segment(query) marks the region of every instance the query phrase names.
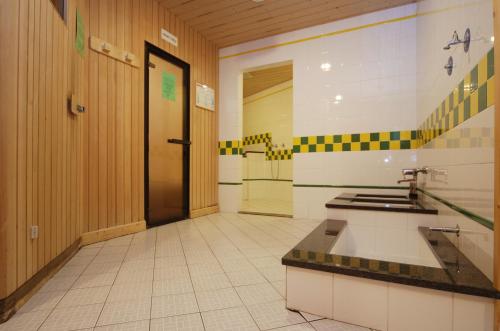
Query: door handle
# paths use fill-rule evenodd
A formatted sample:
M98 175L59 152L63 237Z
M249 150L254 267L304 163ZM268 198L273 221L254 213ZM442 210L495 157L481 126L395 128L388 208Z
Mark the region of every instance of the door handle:
M177 144L186 145L190 145L191 143L190 141L186 140L176 139L172 139L172 138L167 140L168 143Z

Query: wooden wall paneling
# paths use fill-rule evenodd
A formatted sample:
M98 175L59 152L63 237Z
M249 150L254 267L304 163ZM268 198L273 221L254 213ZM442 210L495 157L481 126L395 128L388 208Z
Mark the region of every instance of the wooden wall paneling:
M138 216L137 220L142 220L145 218L144 205L145 201L144 197L144 159L145 155L144 150L144 89L144 70L139 75L140 79L139 86L139 104L137 109L138 113L138 154L136 157L138 161L138 172L137 176L138 184ZM140 62L144 64L144 40L149 38L143 37L147 34L153 33L150 31L144 31L140 36L140 52L143 60ZM146 16L142 19L146 21L147 25L143 28L149 28L151 21L151 16ZM146 1L146 8L151 8L151 4L150 1Z
M17 95L18 99L17 104L17 136L17 157L18 161L17 182L17 269L17 286L19 286L27 279L26 270L26 261L27 257L26 246L27 245L26 236L27 231L26 222L27 192L26 187L27 181L26 177L27 169L27 103L28 68L27 66L28 60L28 28L29 22L28 3L22 1L19 6L19 46L18 78Z
M131 87L132 71L137 71L142 69L133 69L128 66L125 66L124 71L124 133L124 174L123 178L124 202L124 208L123 223L129 222L131 219L131 206L132 202L131 195L131 180L132 176L131 169L131 126L132 120L131 116L132 112L132 98L133 92ZM132 31L133 27L132 22L132 0L125 0L125 7L124 32L125 36L124 40L126 49L133 50L132 35Z
M34 45L35 25L35 9L36 3L30 2L28 5L28 16L27 57L27 84L26 135L26 221L26 226L29 230L33 224L33 152L33 137L34 93L34 55L35 49ZM23 262L26 264L26 276L28 280L33 275L33 243L28 234L28 232L25 232L26 242L26 261Z
M125 109L125 65L119 62L118 61L116 71L116 135L115 133L116 148L116 225L124 224L124 146L125 142L124 131ZM118 48L125 49L125 7L126 3L123 1L116 1L116 44Z
M19 20L19 3L15 1L2 1L0 5L0 40L10 41L9 46L0 48L0 69L5 78L0 81L0 100L2 100L2 109L0 113L0 123L2 123L2 130L0 130L0 155L2 163L0 170L0 180L2 184L2 190L0 190L0 234L2 238L0 242L0 284L0 294L4 296L17 286L17 269L16 265L17 247L16 239L17 199L17 103L18 68Z
M131 216L133 220L138 219L138 211L139 213L138 202L139 186L141 182L138 176L138 122L140 102L140 88L141 88L139 79L140 71L145 69L140 69L138 70L132 70L132 79L131 83L132 89L131 137L131 197L132 201L131 210ZM142 17L140 9L140 4L139 0L133 0L132 15L133 15L132 40L133 53L138 55L141 59L141 63L144 63L143 54L140 50L143 48L140 38L142 30L141 27L144 23L140 22Z
M115 169L116 144L117 144L115 137L116 125L116 69L117 61L108 57L107 62L108 75L107 80L107 108L106 110L108 118L107 133L108 138L107 149L107 182L108 188L107 197L108 201L107 205L107 227L112 227L116 225L116 191L115 178L116 174ZM107 11L107 37L104 39L116 46L116 0L105 0L108 6Z
M38 270L45 264L46 258L46 244L49 229L45 225L45 184L46 180L45 173L45 123L44 119L46 114L45 112L46 106L46 86L45 82L46 74L47 52L47 1L40 1L40 23L39 27L40 33L40 45L38 66L40 83L38 89L38 185L37 195L38 207L37 213L38 215L39 233L38 245Z
M200 82L217 87L217 47L153 0L74 0L69 2L66 25L49 0L34 1L1 3L0 15L10 23L0 22L0 34L12 47L0 50L0 65L3 73L9 77L8 84L2 81L1 97L6 109L17 110L1 113L0 147L2 191L0 197L0 269L10 271L0 274L0 296L4 297L12 292L77 240L84 233L108 229L116 225L134 224L144 219L144 77L143 73L144 39L191 64L191 127L190 210L205 210L216 201L217 147L217 114L197 108L195 104L195 83ZM84 19L87 37L94 35L133 52L140 58L141 68L135 68L89 50L87 41L83 58L74 49L76 7ZM67 111L67 98L73 93L86 108L87 112L76 117ZM162 26L179 37L179 46L175 47L159 38ZM30 240L30 225L39 225L39 239Z
M46 46L47 50L45 83L47 87L45 90L45 114L44 119L45 131L44 135L45 151L44 155L45 157L45 175L44 173L45 181L44 186L45 190L44 194L45 212L45 218L46 222L45 226L47 230L46 234L47 238L45 245L45 259L44 264L48 263L51 259L53 250L52 243L55 243L55 239L53 221L51 213L51 189L53 186L51 172L52 168L51 161L51 153L52 153L50 136L52 119L52 103L51 92L53 88L53 79L52 75L53 71L52 61L53 57L53 21L54 13L51 7L51 4L48 4L46 13L47 21L47 41Z
M31 85L32 93L32 148L32 176L31 199L32 208L31 215L31 224L39 227L39 238L33 240L31 248L32 250L32 260L26 262L31 263L31 270L30 277L38 271L39 261L39 248L41 235L40 230L38 207L38 184L39 170L38 166L39 156L39 132L38 128L39 118L39 92L40 88L38 83L40 78L39 74L40 70L40 59L41 19L40 14L41 6L41 1L34 2L33 11L33 26L30 30L33 30L33 38L32 42L33 52L32 67L33 72Z
M89 125L89 115L88 111L89 105L89 90L88 77L89 69L88 62L83 59L80 59L81 63L80 94L80 100L87 109L87 113L80 118L81 126L80 138L81 140L81 175L80 179L81 191L82 196L79 207L81 211L79 214L80 218L79 231L81 233L88 232L90 222L88 221L90 217L89 212L89 192L88 187L90 179L89 176ZM85 32L87 36L90 34L90 15L89 0L79 0L78 7L81 12L85 26ZM86 43L84 53L84 59L90 59L90 52Z
M88 219L85 221L88 223L87 232L99 229L99 133L99 82L98 78L99 74L99 55L93 51L87 50L88 62L88 74L86 84L88 88L87 113L85 116L88 118L88 161L88 181L87 185L88 197ZM89 35L99 35L99 0L89 0L89 28L88 26Z
M98 78L99 89L98 93L99 105L98 111L99 117L99 138L98 143L99 153L98 157L99 171L99 200L99 229L107 227L107 219L108 213L107 209L108 193L107 171L108 141L107 131L108 125L108 121L106 109L108 105L107 100L108 93L107 88L108 71L107 67L108 63L108 58L99 54L98 59L99 63ZM105 14L107 11L107 1L99 1L99 34L104 40L108 39L107 26L107 18Z

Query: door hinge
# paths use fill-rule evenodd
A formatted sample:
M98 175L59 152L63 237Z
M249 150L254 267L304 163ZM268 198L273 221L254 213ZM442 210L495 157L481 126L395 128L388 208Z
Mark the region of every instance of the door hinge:
M154 68L152 69L156 68L156 66L153 62L149 62L148 64L150 68Z

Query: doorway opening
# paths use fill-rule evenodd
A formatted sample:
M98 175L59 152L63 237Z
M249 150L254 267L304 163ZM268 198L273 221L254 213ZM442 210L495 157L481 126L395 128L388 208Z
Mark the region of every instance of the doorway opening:
M293 157L292 153L293 145L293 65L290 61L247 71L243 75L243 169L242 173L243 191L240 213L248 213L292 217L293 213Z
M169 54L152 44L146 43L145 64L145 215L148 226L159 225L188 218L189 210L189 166L190 134L189 130L190 70L189 64Z

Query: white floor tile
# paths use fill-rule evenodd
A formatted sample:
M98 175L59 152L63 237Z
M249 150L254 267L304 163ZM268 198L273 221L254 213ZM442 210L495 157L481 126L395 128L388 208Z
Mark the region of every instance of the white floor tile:
M92 330L97 331L149 331L150 324L149 320L144 320L140 321L137 321L125 323L110 325L97 327Z
M308 323L301 323L303 324L298 324L289 326L272 329L272 330L281 331L314 331L315 329Z
M154 281L153 284L153 296L161 296L175 294L190 293L194 292L191 281L189 277L183 278L177 278L169 279Z
M274 301L281 300L282 298L278 292L268 283L262 283L264 284L259 284L244 286L237 287L235 288L245 305L253 305L258 303L262 303Z
M249 311L261 330L267 330L280 327L302 323L307 321L298 313L287 310L285 306L285 301L274 301L272 302L264 303L248 306Z
M38 330L40 326L45 320L51 311L49 310L41 310L25 313L18 313L6 322L0 325L0 331L34 331Z
M129 322L150 319L151 303L151 299L147 298L145 299L140 299L129 301L111 302L107 302L105 305L97 323L98 326L109 325Z
M45 322L41 326L40 330L49 331L60 331L84 329L90 327L94 327L104 304L96 304L94 305L80 306L57 309L53 310Z
M23 305L19 312L24 313L43 310L50 310L54 308L63 297L66 293L66 291L53 291L49 292L39 292L34 295L29 299L27 303Z
M243 304L235 290L232 288L225 288L227 289L222 289L207 291L196 292L196 296L200 310L201 311L207 311L228 308L242 306Z
M231 287L231 283L225 274L216 274L211 276L199 277L191 277L195 291L204 291L218 289L227 288Z
M128 301L137 299L150 298L152 295L152 282L142 282L144 283L121 284L117 284L112 287L107 300L109 302Z
M79 289L73 289L67 292L60 302L58 303L57 308L63 308L77 306L96 304L105 302L107 297L110 290L109 285L104 287L98 287Z
M156 268L154 270L154 280L161 280L179 278L189 278L189 272L187 266L174 266L176 267Z
M196 299L194 293L186 293L184 294L180 294L155 297L152 298L152 305L151 314L152 318L157 318L194 313L199 311Z
M226 273L229 279L233 286L239 286L255 284L264 283L267 281L257 270L248 269L250 270L245 270Z
M331 320L325 319L321 320L311 322L311 324L316 330L317 331L370 331L369 329L362 327Z
M73 288L86 288L93 287L110 286L114 283L117 273L105 273L107 274L84 275L80 276L76 281L73 286Z
M192 314L174 316L165 318L157 319L152 319L150 326L150 331L205 331L203 324L200 313Z
M236 330L243 331L257 331L259 330L248 311L243 307L232 308L212 311L202 313L203 322L207 331L232 331Z

